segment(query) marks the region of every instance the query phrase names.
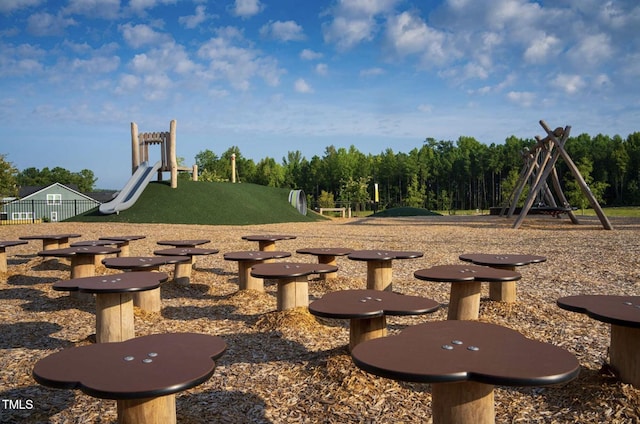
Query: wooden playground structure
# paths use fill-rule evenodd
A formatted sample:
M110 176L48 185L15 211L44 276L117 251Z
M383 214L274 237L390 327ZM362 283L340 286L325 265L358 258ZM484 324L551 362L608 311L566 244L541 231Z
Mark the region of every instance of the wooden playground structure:
M191 168L179 167L177 162L176 147L176 120L170 120L170 130L166 132L155 132L139 133L137 123L131 122L132 156L132 173L136 171L140 164L149 161L149 146L154 145L160 145L161 157L162 164L158 172L158 180L161 181L163 172L170 172L170 183L172 188L176 188L178 171L191 171ZM193 176L197 180L197 169L194 164Z
M561 157L572 174L581 190L596 213L604 229L609 230L614 229L568 153L564 147L570 133L571 126L561 127L551 130L542 119L539 123L548 135L543 138L536 136L537 144L530 149L526 149L523 153L525 163L522 167L516 187L509 197L507 202L500 212L500 216L512 217L516 210L516 206L526 186L530 183L530 189L526 199L513 225L514 229L518 229L529 212L544 213L556 216L566 213L573 224L580 224L562 189L556 167L557 160Z

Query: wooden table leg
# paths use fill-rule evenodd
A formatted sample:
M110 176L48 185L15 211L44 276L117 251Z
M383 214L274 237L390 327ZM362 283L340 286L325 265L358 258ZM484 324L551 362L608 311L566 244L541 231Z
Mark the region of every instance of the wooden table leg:
M367 262L367 289L377 290L392 291L392 260L371 260Z
M6 250L4 247L0 247L0 272L6 272L8 271L7 262Z
M336 266L337 265L336 256L332 255L319 255L318 258L318 263L320 264L324 264ZM320 274L320 279L325 280L336 278L337 274L337 272L329 272L331 273L326 273Z
M250 272L252 266L261 263L261 261L242 260L238 262L239 273L238 274L239 290L256 290L264 293L264 279L252 276Z
M43 246L43 250L48 250L62 248L58 240L52 239L44 239L42 240Z
M493 385L464 381L466 382L440 383L432 384L432 406L433 420L434 424L465 424L469 423L480 424L495 424L494 397Z
M180 262L175 264L174 277L175 282L182 285L186 285L190 284L190 278L193 266L194 260L193 256L189 256L189 261L185 262Z
M120 245L120 252L117 253L117 257L126 257L130 256L130 245L128 241L122 241Z
M71 255L71 271L70 275L71 279L89 277L95 276L95 261L93 255ZM70 292L70 296L84 301L89 301L94 299L94 295L90 293L84 293L77 291Z
M133 301L131 293L102 293L96 295L96 339L98 343L117 342L124 341L135 337L134 324L134 320Z
M177 420L176 415L176 407L175 394L160 396L162 397L137 399L117 400L118 424L146 424L157 423L176 424Z
M507 282L489 282L489 296L491 300L509 303L515 303L517 298L516 293L516 281L509 281ZM516 267L514 266L504 266L502 267L493 267L493 268L506 270L515 271Z
M149 312L161 312L161 294L160 287L150 290L139 292L134 292L133 297L134 306L137 306L142 309ZM139 270L140 272L149 271L159 271L160 266L154 266L156 267L140 268ZM131 272L137 272L136 270Z
M610 364L617 374L622 382L630 384L636 388L640 388L640 358L637 353L640 352L640 328L627 327L611 324L611 334L609 354L610 358Z
M300 277L277 279L277 310L280 311L291 309L298 307L307 307L309 302L308 287L308 280L307 276L302 276Z
M259 250L262 251L275 251L275 241L258 241L259 245Z
M354 318L350 319L350 333L349 352L358 344L365 341L386 336L387 332L386 321L386 315L368 318Z
M481 288L481 283L476 281L471 281L469 282L459 282L451 283L450 300L449 299L448 316L448 320L477 320L479 316L479 311Z

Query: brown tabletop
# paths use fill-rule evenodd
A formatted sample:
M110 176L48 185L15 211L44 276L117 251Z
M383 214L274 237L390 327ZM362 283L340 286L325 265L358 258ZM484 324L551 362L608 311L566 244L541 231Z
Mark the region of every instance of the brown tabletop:
M119 274L89 277L60 281L53 284L53 289L60 291L77 291L96 295L96 339L98 343L125 341L135 337L134 324L133 299L132 293L156 289L168 279L168 275L160 272L130 272Z
M251 241L257 241L259 245L259 250L267 250L265 251L275 250L275 245L276 241L296 239L296 236L290 235L283 235L277 234L275 235L249 235L240 237L244 240Z
M34 235L22 236L18 238L21 240L42 240L43 244L43 250L62 248L69 247L69 238L77 238L82 236L79 234L50 234L46 235Z
M121 252L118 256L130 256L130 242L136 240L145 239L147 236L139 235L130 235L128 236L116 236L100 237L99 240L113 240L123 243L120 244Z
M211 242L207 239L196 239L194 240L165 240L157 241L157 245L167 245L177 247L194 247Z
M349 259L359 261L367 261L367 289L392 291L392 261L398 259L413 259L423 257L423 252L411 251L359 250L351 252L348 256Z
M183 284L189 284L191 276L192 269L195 262L195 256L202 256L220 253L218 249L203 248L184 246L158 250L154 251L154 255L167 256L185 256L189 258L189 261L185 262L179 262L175 264L174 280L178 283Z
M349 349L352 350L357 344L370 339L387 336L386 315L417 315L435 312L441 305L434 300L421 297L404 295L393 292L374 290L341 290L327 293L321 298L309 304L309 312L314 315L327 318L340 319L350 319L350 336Z
M290 309L297 307L304 307L308 306L308 280L307 276L313 274L320 274L328 272L336 272L338 268L332 265L307 263L285 262L277 263L262 263L253 266L250 272L252 276L267 279L273 279L277 281L277 307L279 311Z
M640 358L637 354L640 350L640 296L592 295L580 295L560 298L556 304L563 309L584 314L596 320L611 324L609 356L611 367L621 380L640 389Z
M71 262L71 279L76 278L87 277L95 275L96 260L96 256L103 256L109 254L114 254L119 253L120 249L108 246L79 246L77 247L71 247L56 249L49 249L38 252L39 256L47 257L70 258Z
M472 253L460 255L459 259L479 265L481 265L510 270L514 270L518 267L536 263L546 262L547 258L543 256L523 254L492 254ZM505 283L489 283L489 297L493 300L511 303L516 301L516 281Z
M15 246L19 245L28 244L28 241L22 240L8 240L4 241L0 241L0 272L5 272L8 270L7 265L6 248Z
M152 256L148 257L138 256L133 256L129 257L106 258L101 262L108 268L135 272L146 271L157 271L162 265L175 264L181 262L189 262L190 258L186 256ZM152 312L159 312L162 308L160 287L152 290L136 293L133 296L134 305L139 307L144 310Z
M291 252L277 251L236 251L234 252L228 252L223 255L225 260L238 262L238 281L240 290L251 290L264 291L264 286L263 279L251 275L251 269L254 265L275 259L280 259L291 256Z
M166 333L145 336L117 343L103 343L66 349L52 354L38 361L33 368L33 377L39 383L46 386L65 389L78 389L93 397L118 400L118 423L176 422L175 393L189 389L203 383L213 375L215 362L226 350L226 343L220 337L191 333Z
M426 281L451 283L450 298L448 310L448 320L474 320L478 319L479 312L481 285L482 282L490 282L501 283L518 280L522 277L518 272L495 268L473 265L441 265L419 270L414 272L415 278Z
M345 256L353 252L354 249L337 247L312 247L310 248L305 248L296 250L296 253L301 254L307 254L317 256L318 260L318 263L333 265L337 265L336 256ZM327 273L321 275L321 279L330 279L336 277L338 273Z
M438 321L408 327L398 335L375 339L358 344L351 353L356 365L366 371L379 376L396 380L432 384L433 423L495 423L493 401L493 386L535 386L565 383L577 377L580 367L576 358L569 352L553 345L526 338L516 331L493 324L470 321Z

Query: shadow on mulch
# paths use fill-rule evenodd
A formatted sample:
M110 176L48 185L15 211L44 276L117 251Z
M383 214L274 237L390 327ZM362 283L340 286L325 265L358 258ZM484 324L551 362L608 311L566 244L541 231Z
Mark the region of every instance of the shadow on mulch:
M7 285L20 286L26 286L43 284L52 283L60 279L53 277L45 277L29 276L21 274L10 276L7 280Z
M71 342L51 337L50 334L63 330L61 325L43 321L33 321L31 322L23 322L8 324L0 324L0 334L3 334L2 342L0 342L0 349L9 349L20 348L46 350L57 349L74 346Z
M202 393L177 396L176 403L177 420L182 424L200 424L204 422L215 423L240 424L250 423L259 424L273 423L265 417L266 405L262 398L251 393L236 391L208 391Z

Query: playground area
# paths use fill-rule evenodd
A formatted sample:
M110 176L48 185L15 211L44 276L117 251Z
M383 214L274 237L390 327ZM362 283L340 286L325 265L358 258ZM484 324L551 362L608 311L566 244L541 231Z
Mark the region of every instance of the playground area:
M632 423L640 421L640 390L615 378L608 368L609 327L586 316L561 309L555 304L559 297L581 294L637 295L639 291L640 219L610 218L615 231L605 231L597 217L581 217L581 225L545 216L529 216L516 231L511 220L496 216L441 216L393 218L358 218L307 223L231 226L102 223L53 223L3 228L4 238L11 239L30 234L75 232L85 241L108 235L141 234L147 238L130 243L131 255L148 255L158 248L158 239L211 239L205 246L221 250L219 254L198 257L188 287L169 282L162 286L162 312L153 313L135 309L136 336L169 332L195 332L223 337L229 349L218 361L213 376L201 385L177 395L177 422L271 423L312 422L341 423L384 422L432 422L430 385L399 382L374 376L356 368L348 352L349 328L344 321L318 318L301 309L276 312L275 284L265 284L265 292L238 291L237 265L223 260L222 253L250 249L254 246L240 237L249 234L293 234L297 238L278 242L278 249L291 252L297 261L316 261L312 257L295 254L295 250L312 246L338 246L360 249L415 250L425 252L422 258L393 262L393 290L399 293L433 298L444 305L436 312L428 315L388 317L389 336L398 333L407 326L446 319L449 286L418 281L412 274L417 269L444 264L460 264L459 255L466 253L515 253L545 255L547 262L523 268L516 303L506 304L489 300L487 287L483 286L479 320L513 328L529 338L555 345L573 353L581 366L577 379L554 387L495 387L495 415L497 423ZM50 389L36 383L30 373L36 361L64 348L95 343L95 307L50 288L53 282L69 276L69 266L63 261L47 261L35 254L42 248L33 241L8 251L9 270L0 280L2 330L0 334L0 398L29 402L32 408L2 410L3 422L116 422L116 401L98 399L73 390ZM367 273L364 263L338 257L338 276L332 280L311 279L308 287L311 300L331 291L364 287ZM102 267L97 272L107 274L116 272ZM161 270L172 274L173 266Z

